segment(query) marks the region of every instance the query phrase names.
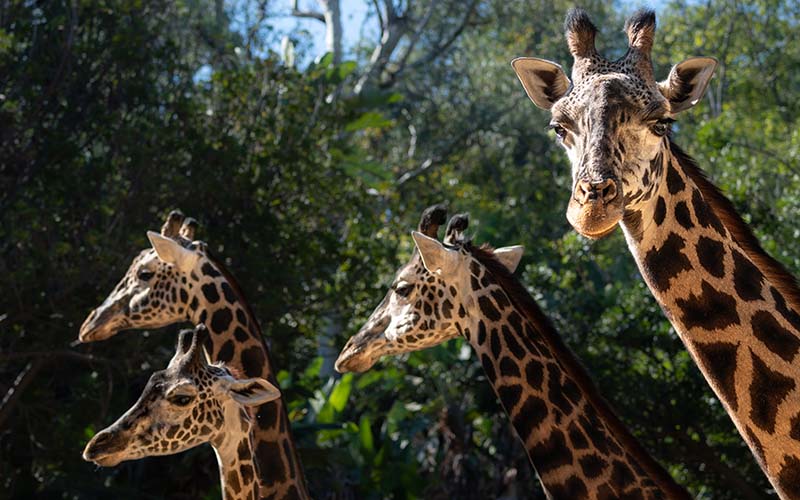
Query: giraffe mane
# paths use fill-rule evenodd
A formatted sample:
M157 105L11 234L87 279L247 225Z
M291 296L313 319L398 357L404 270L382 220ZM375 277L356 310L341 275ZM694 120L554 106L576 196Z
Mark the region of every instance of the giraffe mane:
M475 246L467 242L464 246L488 271L507 294L511 302L527 319L531 321L547 342L549 348L555 352L565 370L584 391L588 400L609 425L615 436L648 470L651 475L661 481L661 486L669 490L682 493L681 489L674 490L674 480L643 447L617 415L606 400L597 389L587 370L570 348L566 345L549 318L541 309L525 287L494 255L494 248L488 244Z
M690 156L670 140L670 149L683 170L698 187L704 199L711 207L736 242L761 271L774 287L783 295L794 310L800 311L800 287L797 280L780 262L765 251L751 229L736 210L732 202L722 193L720 189L709 180L706 174Z
M251 306L238 282L224 264L206 247L206 254L208 258L219 270L222 275L228 282L234 292L237 296L248 318L248 327L253 329L264 349L268 363L272 366L274 365L270 350L267 346L263 335L261 327L253 311ZM278 381L269 379L269 382L276 384Z

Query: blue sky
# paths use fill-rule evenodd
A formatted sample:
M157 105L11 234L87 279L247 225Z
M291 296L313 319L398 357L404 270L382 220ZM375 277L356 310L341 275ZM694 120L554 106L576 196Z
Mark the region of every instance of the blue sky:
M323 24L316 20L312 19L297 18L291 15L293 0L277 0L271 3L271 10L275 16L270 19L277 33L286 34L295 34L306 33L311 46L309 51L315 55L319 55L324 48L325 29ZM354 46L361 37L363 28L366 34L370 34L372 39L376 39L378 33L377 18L369 19L367 25L363 24L369 15L369 2L365 0L341 0L343 32L343 45L346 50ZM627 0L622 0L623 9L632 11L639 7L646 6L655 9L657 13L661 13L663 7L667 4L667 0L655 0L645 3ZM312 10L319 11L317 0L299 0L300 10ZM278 50L278 46L274 46L274 50Z
M291 15L293 0L274 0L268 3L269 14L268 19L270 35L268 43L269 48L279 53L281 41L284 35L289 35L297 42L298 62L302 65L323 54L325 43L325 26L317 20L308 18L299 18ZM367 0L341 0L344 55L346 59L356 59L349 51L363 38L369 41L369 48L378 38L379 29L377 17L370 15L371 2ZM648 6L655 9L660 14L669 0L652 0L646 3L628 0L621 0L620 3L624 11L633 12L637 7ZM320 11L317 0L299 0L300 11ZM228 4L228 8L242 7L240 3L234 1ZM237 21L235 17L243 15L238 13L234 15L233 26L236 30Z
M271 3L271 9L275 16L270 20L277 32L295 34L303 32L308 33L312 47L311 52L315 55L320 55L325 45L325 26L317 20L291 16L293 0L278 0ZM362 0L341 0L343 35L343 46L346 50L354 46L361 37L362 26L377 38L378 31L377 20L372 18L371 23L365 26L364 22L368 15L369 2ZM306 11L310 10L319 11L317 0L299 0L300 10Z

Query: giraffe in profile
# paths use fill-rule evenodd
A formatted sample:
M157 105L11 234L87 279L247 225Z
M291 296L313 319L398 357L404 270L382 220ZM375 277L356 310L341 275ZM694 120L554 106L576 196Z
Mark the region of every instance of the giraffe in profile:
M171 324L186 322L205 325L211 333L206 340L206 347L213 361L223 363L247 377L262 378L277 386L275 372L257 320L236 281L220 260L211 253L206 243L194 239L197 225L194 219L186 218L178 211L172 211L159 232L147 232L151 245L136 256L123 277L103 303L91 312L80 329L79 340L85 342L104 340L123 330L160 328ZM286 499L309 498L303 470L294 443L284 402L279 399L258 406L252 432L257 476L261 487L260 498Z
M474 246L463 234L469 221L465 215L456 215L449 222L443 244L436 239L438 229L446 217L443 206L433 206L424 212L417 232L413 233L416 249L409 262L399 269L390 290L358 333L347 341L335 365L338 371L366 371L382 356L424 349L461 335L472 346L525 448L547 494L555 499L668 498L689 499L688 495L636 440L597 391L589 376L525 288L513 275L522 254L522 247L491 248Z
M194 330L184 330L179 336L175 354L166 369L153 374L138 401L112 425L96 434L87 445L83 453L84 459L102 466L114 466L123 461L150 456L175 454L205 443L210 443L214 449L218 460L223 500L255 500L258 492L250 437L251 417L248 408L278 399L281 394L275 386L262 378L238 379L222 364L214 365L207 362L203 345L208 330L201 324Z
M730 202L687 154L671 140L670 125L678 115L700 101L718 62L710 57L692 57L674 66L664 81L656 82L650 57L655 35L655 13L647 10L636 13L625 24L629 48L619 60L606 60L595 48L596 29L585 12L576 8L568 14L565 26L568 46L574 60L571 80L558 64L537 58L519 58L511 62L531 101L552 114L550 124L571 163L573 185L566 216L577 232L591 238L604 237L619 224L645 281L781 498L800 498L800 289L794 277L766 252Z

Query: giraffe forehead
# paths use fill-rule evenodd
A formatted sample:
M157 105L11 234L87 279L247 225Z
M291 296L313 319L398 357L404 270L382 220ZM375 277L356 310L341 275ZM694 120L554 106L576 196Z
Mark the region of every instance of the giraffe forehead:
M146 266L152 266L156 264L159 260L156 252L152 248L148 248L143 250L134 258L128 271L128 273L134 273L140 268Z
M395 282L396 283L403 281L411 283L421 280L432 275L425 268L419 255L415 254L412 258L410 262L401 268L399 270L396 275Z
M622 111L633 113L642 111L655 102L666 102L654 84L650 84L638 76L618 72L591 74L578 81L568 93L554 105L552 112L554 116L562 113L575 117L583 113L594 111L599 111L603 114L617 115Z
M181 393L181 394L193 392L202 386L202 378L199 382L201 383L196 384L192 378L188 376L180 376L175 381L171 381L169 389L168 388L167 393Z

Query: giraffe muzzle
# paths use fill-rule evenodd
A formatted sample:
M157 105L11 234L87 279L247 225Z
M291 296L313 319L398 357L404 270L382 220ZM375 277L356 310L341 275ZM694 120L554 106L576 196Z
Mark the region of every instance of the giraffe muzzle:
M125 444L120 433L108 429L102 431L94 436L87 444L82 455L84 460L91 462L103 467L112 467L124 460L118 454L124 449Z
M123 308L116 303L108 305L104 304L93 310L80 327L78 340L83 343L104 340L111 337L124 327L125 320Z
M376 359L369 355L369 351L365 350L366 345L354 343L355 337L353 337L348 342L339 355L335 363L335 370L340 373L356 372L360 373L369 370L374 364Z
M576 183L567 210L567 218L570 223L580 234L593 239L599 239L611 233L622 218L624 210L623 198L620 194L621 190L618 181L609 177L600 181L580 180Z
M335 363L335 368L339 373L356 372L363 372L369 370L381 356L381 347L386 345L385 331L390 323L390 318L384 317L377 321L369 321L365 327L355 335L349 339Z

